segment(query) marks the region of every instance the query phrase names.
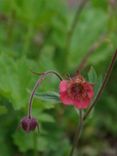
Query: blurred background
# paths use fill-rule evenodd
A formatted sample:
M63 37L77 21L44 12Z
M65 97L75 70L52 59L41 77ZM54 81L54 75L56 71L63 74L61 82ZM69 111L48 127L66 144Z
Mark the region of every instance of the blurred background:
M82 0L0 0L0 156L67 156L71 148L73 141L73 137L78 118L77 114L72 107L65 107L61 104L57 104L53 102L46 102L39 99L35 98L33 105L33 116L38 119L40 126L40 132L38 136L36 133L25 134L21 129L16 129L22 117L26 115L30 90L33 88L34 84L38 77L32 74L30 70L38 72L49 70L55 70L59 72L64 76L71 74L76 70L80 62L88 51L91 55L83 72L86 76L90 66L93 66L99 76L103 76L108 65L111 57L117 47L117 0L90 0L81 7ZM117 63L116 63L109 82L101 98L85 125L83 134L80 141L79 156L117 156L117 88ZM43 83L39 91L58 91L59 80L53 76L47 78ZM75 17L75 24L73 25ZM78 155L76 150L76 156Z

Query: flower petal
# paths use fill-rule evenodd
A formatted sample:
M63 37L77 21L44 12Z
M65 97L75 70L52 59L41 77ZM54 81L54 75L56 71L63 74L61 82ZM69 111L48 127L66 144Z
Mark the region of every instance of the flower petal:
M76 100L78 101L74 101L75 108L76 107L79 109L85 109L89 106L90 102L90 99L86 98L88 99L82 101L78 100L80 101Z
M69 81L67 80L62 80L60 83L59 89L60 91L60 98L63 104L68 105L74 105L76 108L81 109L86 109L90 104L92 97L93 99L94 93L93 85L88 82L85 81L84 83L84 80L78 81L77 79L73 79L75 80L71 82L69 79ZM76 89L73 90L72 87L73 89L73 85L76 85ZM73 92L69 92L69 89L72 89ZM79 87L79 89L77 92L77 88ZM71 93L70 95L67 93Z
M60 93L63 92L65 92L67 89L68 84L67 80L62 80L60 83L59 89L60 87Z
M73 100L68 96L67 92L63 92L61 93L60 94L60 98L63 103L63 104L68 105L72 105L73 104Z

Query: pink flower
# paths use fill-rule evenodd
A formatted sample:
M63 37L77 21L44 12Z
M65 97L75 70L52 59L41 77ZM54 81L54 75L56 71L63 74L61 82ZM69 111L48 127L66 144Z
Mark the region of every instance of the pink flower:
M93 84L90 83L86 81L85 80L79 73L78 75L72 78L73 79L66 80L62 80L60 83L60 98L63 103L63 104L68 105L73 105L79 109L86 109L89 105L94 95L94 93Z

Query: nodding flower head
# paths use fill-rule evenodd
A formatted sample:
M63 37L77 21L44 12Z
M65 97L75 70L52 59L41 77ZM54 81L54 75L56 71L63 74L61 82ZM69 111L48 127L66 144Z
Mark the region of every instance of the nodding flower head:
M35 130L35 128L38 128L38 123L36 119L31 117L24 117L21 121L21 125L22 129L26 132L29 132Z
M63 103L63 104L68 105L73 105L79 109L86 109L89 105L94 95L94 93L93 84L92 84L88 82L79 74L77 75L72 78L68 80L62 80L60 83L60 98Z

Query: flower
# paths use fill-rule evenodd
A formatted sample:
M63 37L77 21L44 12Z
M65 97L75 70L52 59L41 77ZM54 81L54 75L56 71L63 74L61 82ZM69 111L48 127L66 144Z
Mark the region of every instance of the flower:
M21 121L21 127L22 127L24 131L29 132L35 130L36 127L38 127L38 123L36 119L31 117L26 117L28 116L24 117Z
M72 78L68 80L62 80L60 83L60 98L64 105L73 105L79 109L86 109L89 105L94 95L94 93L93 84L92 84L88 82L79 74L77 75Z

